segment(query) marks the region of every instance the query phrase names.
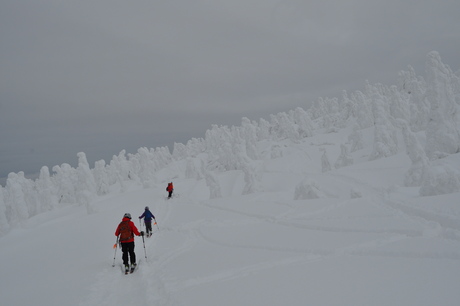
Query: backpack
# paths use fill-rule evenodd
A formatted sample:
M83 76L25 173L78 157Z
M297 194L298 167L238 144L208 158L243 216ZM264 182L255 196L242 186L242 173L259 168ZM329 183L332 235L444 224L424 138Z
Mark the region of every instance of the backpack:
M121 242L129 240L133 238L134 236L131 228L129 224L130 221L122 221L119 226L119 241Z

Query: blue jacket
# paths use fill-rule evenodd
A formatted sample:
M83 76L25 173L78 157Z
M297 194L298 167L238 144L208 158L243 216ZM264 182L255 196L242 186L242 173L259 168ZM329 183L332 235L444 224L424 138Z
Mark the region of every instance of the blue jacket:
M152 219L155 219L155 216L149 211L151 210L145 210L145 211L140 217L139 215L139 219L145 218L144 219L144 221L151 222Z

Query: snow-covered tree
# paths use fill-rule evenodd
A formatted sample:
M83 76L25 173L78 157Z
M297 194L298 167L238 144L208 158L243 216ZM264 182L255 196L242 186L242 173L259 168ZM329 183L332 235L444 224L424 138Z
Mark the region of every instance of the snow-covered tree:
M257 134L257 138L259 141L262 140L266 140L270 139L270 133L271 127L269 121L266 120L262 118L260 118L258 126Z
M186 148L186 152L187 152L186 156L189 157L197 157L199 154L204 152L205 150L205 148L204 139L200 138L193 138L188 141L187 140Z
M427 156L431 159L441 158L447 154L459 153L460 149L460 136L458 126L458 106L455 100L454 89L459 82L459 78L453 74L449 67L443 64L439 55L437 52L429 52L426 66L427 74L427 92L426 90L427 99L430 104L429 120L426 131L426 150Z
M429 166L429 161L423 149L416 136L410 129L406 122L402 121L401 123L402 127L404 141L406 146L406 151L412 163L408 171L406 172L404 182L405 186L420 186L424 174Z
M10 225L15 225L29 218L29 214L26 202L24 193L22 189L22 185L20 182L20 178L19 174L13 173L9 173L6 183L5 189L6 195L5 199L6 215Z
M353 157L349 154L347 145L341 144L341 153L338 158L335 164L335 168L337 169L339 168L348 166L353 164Z
M155 171L154 154L145 147L140 147L136 156L139 168L137 172L137 177L139 177L141 183L146 189L149 185L149 181L153 180L154 175Z
M173 159L169 149L167 146L163 146L165 147L161 147L155 148L153 153L154 155L154 159L155 169L158 170L163 168L167 165L171 163Z
M244 182L245 184L243 190L243 195L257 192L262 191L262 185L260 181L260 176L256 168L256 163L251 163L247 157L241 156L240 156L242 167L242 168L244 175Z
M87 213L92 213L95 211L91 205L93 199L97 194L96 189L96 185L94 177L90 169L86 156L85 152L80 152L77 154L78 158L77 177L76 193L77 203L86 207Z
M127 159L126 152L125 150L121 150L117 157L114 155L110 163L110 168L120 176L123 181L126 181L131 179L130 172L131 174L131 169L130 164Z
M95 180L96 188L97 195L101 196L107 194L109 191L110 182L109 177L107 173L106 164L104 160L100 160L95 162L95 167L93 171L93 175Z
M247 156L253 160L255 160L259 159L259 154L257 150L256 143L257 145L257 126L253 123L251 123L249 119L245 117L243 118L242 119L242 135L246 149Z
M374 125L374 118L372 108L371 98L360 91L356 91L356 92L352 94L350 99L353 103L352 106L353 114L356 119L356 121L359 125L361 129L365 129Z
M204 174L207 187L208 186L210 193L210 199L217 198L221 198L222 196L221 187L217 178L213 173L212 171L207 171L204 166L204 163L202 163L202 171Z
M301 139L302 138L309 137L313 136L313 129L314 131L313 123L310 117L310 115L302 108L298 107L292 112L292 116L296 125L298 128L298 133Z
M25 202L27 207L28 213L29 218L36 215L40 212L39 209L38 195L37 190L33 181L29 179L25 178L25 175L22 171L17 173L17 182L21 187Z
M426 98L426 82L421 76L417 76L413 68L409 66L409 71L400 71L398 81L398 88L401 95L406 95L409 102L409 107L410 117L409 121L411 130L416 133L417 132L425 130L429 120L430 105Z
M460 192L460 174L458 170L449 167L441 166L433 167L433 166L428 169L423 177L422 184L420 188L419 192L421 196L432 196L451 193Z
M72 204L77 203L76 196L75 187L77 183L77 175L76 170L66 163L65 163L60 166L54 166L52 170L55 174L52 179L54 184L57 188L57 197L59 203L63 203Z
M327 155L326 149L322 148L319 150L323 152L321 159L322 171L323 173L332 170L331 165L329 161L329 159Z
M180 160L185 158L188 156L187 147L182 143L177 143L175 142L173 147L173 151L172 156L174 160Z
M276 115L271 115L272 133L276 140L289 139L293 141L299 141L300 137L297 124L295 124L294 119L291 119L289 115L285 112L281 112Z
M317 187L316 182L313 181L309 179L306 179L298 184L295 188L294 196L294 200L299 200L314 199L323 198L324 196L323 192Z
M355 152L364 148L363 139L362 133L360 128L357 122L356 121L353 127L353 131L348 137L348 141L351 143L351 147L350 152Z
M50 175L48 166L43 166L40 171L39 178L35 181L36 188L38 195L38 201L40 206L38 210L41 212L49 211L53 209L58 205L58 201L55 187L52 181Z
M396 130L388 117L390 115L386 109L388 106L386 102L386 98L379 94L376 88L372 89L373 101L373 111L375 120L374 137L374 143L373 150L368 160L373 160L393 155L398 152L398 147Z
M198 180L202 178L203 176L200 171L200 170L195 164L195 163L194 159L189 157L189 158L186 159L186 161L185 178L190 179L196 179Z
M113 156L111 161L109 165L109 175L114 181L120 185L120 191L125 192L127 187L125 182L131 179L130 163L128 161L126 157L126 151L122 150L118 156Z
M8 232L10 228L10 227L6 214L6 207L4 197L4 189L1 185L0 188L0 236L2 236Z

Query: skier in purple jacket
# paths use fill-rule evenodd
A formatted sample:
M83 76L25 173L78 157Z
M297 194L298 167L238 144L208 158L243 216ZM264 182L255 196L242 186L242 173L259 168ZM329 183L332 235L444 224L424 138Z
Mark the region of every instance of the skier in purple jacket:
M144 218L144 222L146 227L146 231L147 237L150 237L152 234L152 219L156 220L155 219L155 216L151 213L148 206L146 206L145 209L144 213L140 216L139 215L139 219L140 219Z

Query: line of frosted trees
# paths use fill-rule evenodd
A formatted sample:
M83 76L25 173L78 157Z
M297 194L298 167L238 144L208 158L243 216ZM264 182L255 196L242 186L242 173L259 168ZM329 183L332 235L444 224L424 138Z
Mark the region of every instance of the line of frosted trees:
M204 179L210 191L210 198L220 197L222 193L215 173L231 170L241 170L244 174L245 185L244 194L260 191L258 160L281 157L282 151L276 142L288 140L297 143L315 134L334 132L347 127L352 127L349 137L341 146L337 161L332 166L325 150L320 161L323 172L353 164L353 159L350 153L364 149L363 131L373 129L373 142L369 160L377 159L404 152L410 157L411 164L405 175L405 186L419 186L421 196L456 192L460 191L460 166L454 167L441 161L460 151L459 107L460 103L460 80L447 65L443 64L438 53L434 51L427 55L425 78L418 76L412 68L399 73L397 85L391 86L366 84L365 90L349 94L345 92L341 98L325 99L321 98L306 111L300 107L270 116L269 120L261 119L257 122L244 118L240 126L214 126L206 132L204 138L193 138L185 144L175 143L172 155L167 147L153 149L139 148L136 154L128 154L123 150L107 164L104 160L97 161L92 169L88 163L84 152L78 153L78 166L74 169L68 164L52 167L52 174L46 166L42 167L39 177L35 180L26 179L23 172L9 174L5 186L0 188L0 236L29 218L63 205L82 205L91 213L91 202L95 197L104 195L113 190L124 191L128 181L134 181L147 188L158 179L156 174L172 163L183 165L175 167L176 175L187 178ZM272 143L269 153L258 148L258 144L263 141Z

